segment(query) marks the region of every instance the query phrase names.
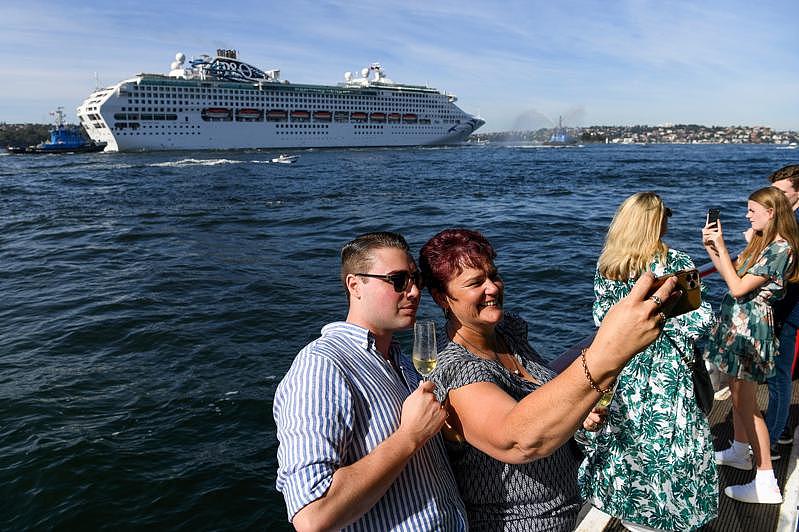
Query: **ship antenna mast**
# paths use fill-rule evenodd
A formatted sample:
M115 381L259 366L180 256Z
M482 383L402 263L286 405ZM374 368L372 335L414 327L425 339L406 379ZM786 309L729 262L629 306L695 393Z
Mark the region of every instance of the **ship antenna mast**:
M54 117L54 121L55 125L59 128L63 126L64 122L64 117L63 106L59 106L55 111L48 113Z

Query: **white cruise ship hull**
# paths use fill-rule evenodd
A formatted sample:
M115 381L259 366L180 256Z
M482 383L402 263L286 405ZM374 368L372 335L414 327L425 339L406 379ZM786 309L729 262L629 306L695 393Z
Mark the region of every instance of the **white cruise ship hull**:
M361 80L361 84L319 85L302 85L273 80L254 82L250 80L210 79L205 75L175 70L170 75L142 74L91 94L78 109L78 117L90 137L95 141L107 143L106 151L195 150L276 148L381 147L448 145L462 142L485 122L481 119L466 113L455 105L456 97L427 87Z
M285 130L277 129L280 124L260 123L218 122L199 125L196 131L190 134L180 131L161 130L136 133L111 130L90 135L94 140L105 139L108 144L106 151L198 150L235 149L270 149L345 147L395 147L408 146L451 145L463 142L477 127L465 125L452 131L434 124L423 129L389 125L373 126L373 129L360 129L351 124L328 124L324 130L304 129Z

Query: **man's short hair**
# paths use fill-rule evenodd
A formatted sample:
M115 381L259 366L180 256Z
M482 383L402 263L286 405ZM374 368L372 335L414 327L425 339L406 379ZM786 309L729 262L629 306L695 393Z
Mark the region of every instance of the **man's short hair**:
M340 277L349 301L349 293L346 283L346 279L349 274L360 273L368 273L373 263L373 251L382 248L395 248L403 250L410 256L410 248L403 236L394 232L383 231L363 234L344 245L341 251L341 268Z
M793 165L788 165L772 173L768 178L771 183L773 183L787 179L790 179L793 189L799 191L799 164L791 164Z

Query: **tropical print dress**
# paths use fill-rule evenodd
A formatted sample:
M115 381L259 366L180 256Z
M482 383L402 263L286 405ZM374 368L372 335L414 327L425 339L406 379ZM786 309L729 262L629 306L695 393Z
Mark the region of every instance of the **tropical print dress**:
M603 511L620 519L663 530L685 531L698 528L716 516L718 500L717 474L709 425L694 396L691 370L664 333L668 335L689 359L693 360L693 342L708 332L714 320L711 306L704 301L697 310L668 319L659 338L645 350L630 360L618 377L614 398L610 405L606 426L598 432L580 432L579 437L586 457L581 465L579 481L583 497ZM598 326L610 307L628 294L636 280L616 281L605 278L597 270L594 283L595 300L593 311L595 321ZM653 261L649 268L657 276L693 268L693 261L684 253L669 249L665 262Z
M778 341L774 331L774 325L772 305L784 296L786 290L784 278L793 261L792 252L788 243L784 241L775 241L765 248L751 268L744 264L738 271L739 277L746 273L765 277L769 280L762 287L736 299L728 292L722 300L719 320L710 335L705 354L705 358L717 365L721 371L739 379L763 383L774 374L775 357L779 355Z

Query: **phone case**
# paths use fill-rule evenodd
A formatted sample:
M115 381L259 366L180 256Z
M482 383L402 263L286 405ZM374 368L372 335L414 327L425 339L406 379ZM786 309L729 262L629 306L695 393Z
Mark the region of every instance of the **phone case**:
M652 293L656 290L670 277L677 276L677 289L681 289L683 293L673 307L669 309L664 308L663 311L667 317L674 317L697 309L701 304L701 293L699 273L697 269L691 269L689 270L684 270L656 278Z

